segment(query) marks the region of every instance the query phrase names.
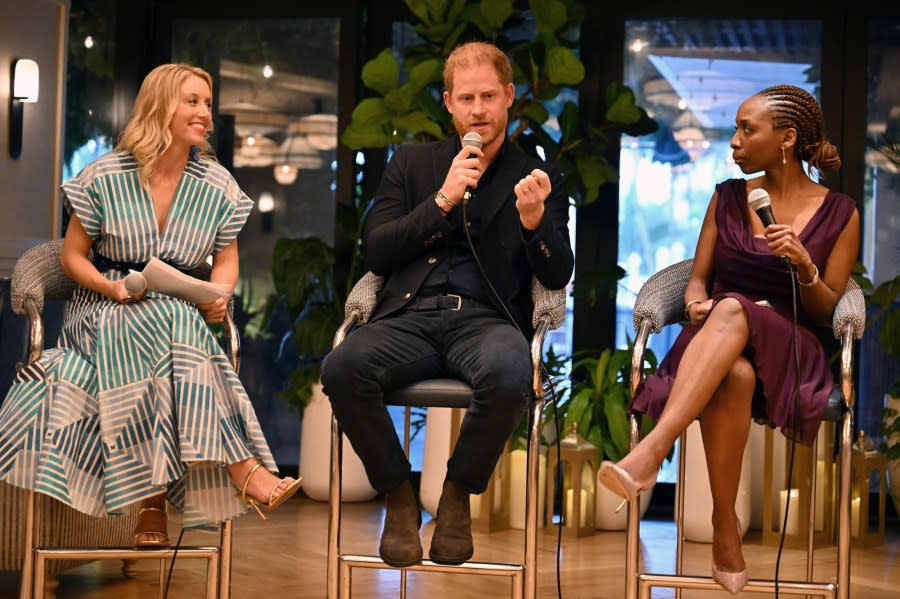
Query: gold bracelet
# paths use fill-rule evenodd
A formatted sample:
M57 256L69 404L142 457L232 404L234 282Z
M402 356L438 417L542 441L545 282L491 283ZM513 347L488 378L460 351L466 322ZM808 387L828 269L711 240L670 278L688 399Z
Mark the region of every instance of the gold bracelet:
M452 202L442 191L441 189L437 189L436 196L447 204L451 207L451 209L456 207L457 203Z
M798 272L797 277L797 281L800 286L807 287L812 287L818 284L820 280L819 276L819 272L817 266L813 264L814 268L814 272L811 281L807 283L800 281Z
M685 319L689 321L691 320L690 313L690 308L694 305L702 302L706 300L695 299L688 302L685 306L684 311Z

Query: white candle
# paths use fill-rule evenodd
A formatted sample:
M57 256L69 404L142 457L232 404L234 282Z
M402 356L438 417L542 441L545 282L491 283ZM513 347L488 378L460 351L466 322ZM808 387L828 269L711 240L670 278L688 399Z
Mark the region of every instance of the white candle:
M852 499L851 506L851 536L858 536L860 529L860 515L861 497L856 497Z
M788 490L784 490L780 491L780 505L778 525L778 529L780 532L784 521L786 508L789 510L787 523L786 534L791 535L797 534L799 530L799 513L798 509L799 489L790 489L790 504L788 509L787 505Z
M564 515L565 521L565 525L571 527L576 527L584 526L587 521L587 491L583 489L580 492L579 519L576 521L573 516L574 511L573 500L573 489L566 489L566 507Z

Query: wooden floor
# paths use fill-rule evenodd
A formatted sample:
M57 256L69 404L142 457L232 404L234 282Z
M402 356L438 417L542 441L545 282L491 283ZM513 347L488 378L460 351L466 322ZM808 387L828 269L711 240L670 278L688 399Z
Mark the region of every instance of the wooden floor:
M327 506L299 495L271 513L268 523L247 515L235 521L232 598L304 599L325 597ZM624 596L624 533L599 531L594 535L577 539L563 538L559 562L562 599L618 597ZM57 599L152 599L158 597L160 589L157 561L139 561L137 577L126 579L119 573L120 563L109 561L90 564L60 574ZM884 599L900 597L900 531L894 527L885 546L852 552L851 596L855 599ZM467 575L411 573L408 578L408 598L482 599L509 596L508 579ZM373 501L345 506L344 549L366 554L376 551L382 516L381 503ZM642 560L657 572L673 572L674 526L671 522L644 520L642 524ZM512 530L475 535L476 560L519 561L523 539L521 531ZM353 598L364 599L400 597L398 571L356 570ZM556 528L547 528L539 535L539 598L558 598L556 567ZM205 579L203 561L178 562L167 599L202 599ZM760 532L751 530L746 536L744 553L753 578L772 578L777 548L759 545ZM710 568L710 545L686 542L685 571L707 576ZM781 579L802 579L806 569L802 551L785 550L781 562ZM833 571L835 556L833 547L817 551L816 574ZM18 580L13 574L0 574L0 598L17 598ZM185 542L210 543L214 538L210 533L194 532L187 534ZM732 597L725 592L685 591L682 597ZM427 517L421 533L426 551L435 525ZM653 597L674 597L672 590L657 589Z

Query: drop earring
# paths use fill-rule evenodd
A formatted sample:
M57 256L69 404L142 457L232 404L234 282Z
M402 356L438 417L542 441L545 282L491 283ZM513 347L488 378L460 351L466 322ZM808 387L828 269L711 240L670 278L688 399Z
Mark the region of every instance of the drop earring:
M785 165L787 164L785 149L784 145L781 146L782 156L782 164Z

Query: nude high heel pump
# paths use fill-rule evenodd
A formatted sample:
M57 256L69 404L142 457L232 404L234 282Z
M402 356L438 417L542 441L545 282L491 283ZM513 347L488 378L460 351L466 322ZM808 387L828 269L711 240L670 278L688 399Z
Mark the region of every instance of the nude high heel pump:
M742 590L747 583L749 578L749 573L746 567L741 572L730 572L719 569L715 561L715 556L713 556L712 567L712 575L715 581L726 590L732 594L736 594ZM738 535L742 538L740 522L738 520Z
M633 501L642 493L654 485L658 476L656 475L645 484L640 486L634 480L629 473L614 463L609 461L603 461L599 473L599 479L602 484L615 493L623 498L623 500L616 509L617 514L627 502Z

